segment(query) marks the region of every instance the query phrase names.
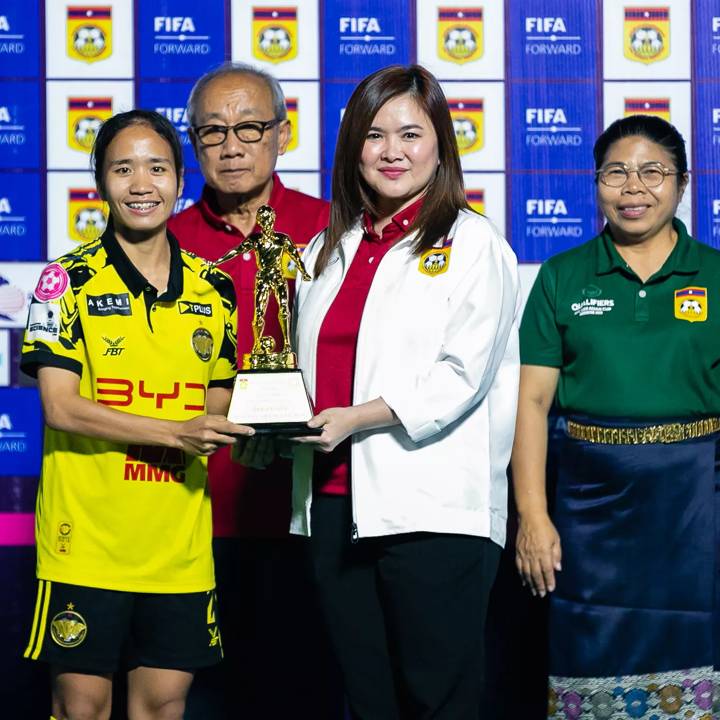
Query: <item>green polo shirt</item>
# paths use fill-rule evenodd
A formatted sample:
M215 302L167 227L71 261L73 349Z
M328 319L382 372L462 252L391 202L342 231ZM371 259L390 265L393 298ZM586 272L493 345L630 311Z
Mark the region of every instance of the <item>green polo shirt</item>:
M543 263L526 305L520 332L522 364L560 368L556 402L560 410L596 416L642 419L679 418L720 414L720 252L689 237L685 225L677 219L672 222L679 236L675 247L660 270L643 283L628 266L612 244L609 228L590 241L554 257Z

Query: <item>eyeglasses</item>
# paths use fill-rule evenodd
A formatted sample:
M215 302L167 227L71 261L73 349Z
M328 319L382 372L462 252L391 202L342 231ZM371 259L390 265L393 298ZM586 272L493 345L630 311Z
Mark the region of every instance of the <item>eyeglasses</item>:
M605 185L609 187L618 188L624 186L628 179L631 173L636 172L641 182L648 188L652 188L660 186L664 181L665 177L669 175L679 175L679 171L672 170L659 163L648 163L640 167L632 169L623 164L613 164L596 171L595 176Z
M213 146L222 145L226 140L228 132L232 130L239 141L246 143L256 143L260 141L264 135L265 131L279 124L281 120L277 118L269 121L252 121L239 123L233 126L221 125L205 125L192 128L194 133L200 143L205 146Z

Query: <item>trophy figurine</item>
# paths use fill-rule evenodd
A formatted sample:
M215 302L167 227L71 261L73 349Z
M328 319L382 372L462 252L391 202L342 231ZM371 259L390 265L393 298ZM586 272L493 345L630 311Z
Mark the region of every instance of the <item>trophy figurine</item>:
M233 422L254 426L256 432L289 436L315 433L306 424L313 414L312 406L289 339L290 314L288 284L283 272L283 259L286 254L296 265L299 273L306 281L311 279L304 266L299 251L289 236L274 230L275 212L270 206L264 205L257 210L256 221L262 232L249 235L241 244L210 264L213 268L241 254L254 251L258 267L254 284L253 345L251 352L243 355L242 368L236 377L228 417ZM278 317L283 343L282 348L277 348L275 338L264 334L265 316L271 294L275 296L278 306Z

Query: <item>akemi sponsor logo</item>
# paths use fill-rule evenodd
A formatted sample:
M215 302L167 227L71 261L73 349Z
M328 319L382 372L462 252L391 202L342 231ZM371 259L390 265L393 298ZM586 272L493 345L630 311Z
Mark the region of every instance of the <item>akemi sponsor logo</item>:
M596 316L603 315L611 311L614 307L614 299L606 299L594 298L586 298L581 301L575 302L571 304L571 309L576 317L589 316L587 315Z
M525 144L532 147L541 146L578 146L582 144L582 127L568 122L568 113L563 107L527 107L525 111L525 123L526 127Z
M0 55L6 54L11 55L19 55L25 53L25 34L14 32L9 19L8 15L0 15Z
M89 315L105 317L103 316L118 315L127 316L132 315L132 310L130 304L129 293L108 293L101 295L87 295L87 307Z
M26 136L25 125L14 118L9 107L0 105L0 146L7 145L19 146L26 144Z
M346 16L339 18L339 27L340 37L339 54L344 55L378 55L393 56L397 51L394 35L384 34L378 17L362 17Z
M0 237L23 237L27 234L26 216L13 212L12 204L9 197L4 197L0 196Z
M537 238L580 238L582 234L582 218L570 216L565 200L561 198L528 198L526 202L526 236Z
M190 16L154 16L153 21L153 53L161 55L208 55L211 51L210 36L198 31L195 19Z
M544 16L540 17L525 17L524 27L525 35L525 55L580 55L582 51L581 36L568 31L568 23L565 18L557 16Z

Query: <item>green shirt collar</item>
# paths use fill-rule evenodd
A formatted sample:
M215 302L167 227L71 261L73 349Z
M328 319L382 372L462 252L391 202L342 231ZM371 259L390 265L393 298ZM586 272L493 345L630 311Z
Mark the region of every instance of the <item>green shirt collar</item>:
M662 267L651 279L667 276L674 273L689 274L698 272L700 268L699 246L689 235L686 227L681 220L674 218L672 224L678 235L676 245ZM618 270L624 272L631 272L612 242L612 235L607 223L601 233L596 239L597 261L595 274L602 275Z

